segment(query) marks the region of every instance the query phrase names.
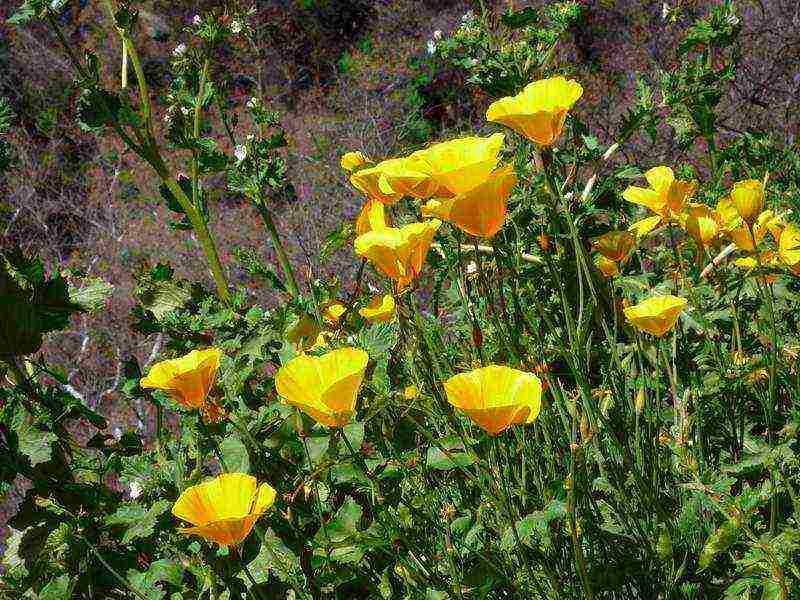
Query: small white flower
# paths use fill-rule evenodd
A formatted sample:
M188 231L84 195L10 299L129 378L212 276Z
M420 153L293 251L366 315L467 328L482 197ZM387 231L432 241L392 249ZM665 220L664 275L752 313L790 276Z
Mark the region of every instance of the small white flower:
M187 48L186 44L182 43L175 47L173 51L173 56L175 57L179 57L185 54L187 50Z
M135 500L141 495L142 491L142 487L138 480L133 480L130 484L130 498Z
M734 14L730 14L726 19L726 21L729 25L734 26L738 24L739 22L739 18Z
M247 108L251 109L251 110L257 107L259 103L259 100L255 97L251 97L246 104Z
M437 29L433 32L433 36L434 40L440 40L442 37L442 31Z
M195 26L197 26L201 25L202 21L201 17L198 15L194 15L192 22Z
M477 263L474 261L470 261L466 266L466 273L469 275L473 274L477 272Z
M662 19L666 20L668 17L671 11L671 9L668 3L664 2L662 4Z
M247 149L245 145L237 145L234 150L234 154L239 162L244 161L247 155Z
M187 107L180 107L180 109L182 113L184 116L188 116L190 113L191 112L189 108Z
M120 440L122 436L122 431L119 427L115 427L113 430L113 435L116 440Z
M462 17L462 22L465 23L472 22L470 21L474 20L474 15L473 11L470 10L465 13Z
M242 24L238 19L234 19L231 23L230 28L232 33L235 35L239 34L242 30L243 28Z
M427 44L427 50L428 54L433 55L436 51L436 44L433 40L429 40Z

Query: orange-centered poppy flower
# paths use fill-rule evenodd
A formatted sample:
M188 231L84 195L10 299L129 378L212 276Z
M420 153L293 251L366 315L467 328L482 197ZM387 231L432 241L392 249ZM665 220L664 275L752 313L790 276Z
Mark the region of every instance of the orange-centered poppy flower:
M392 295L375 296L368 305L358 310L359 314L372 323L384 322L388 322L392 321L396 313L396 304Z
M730 196L732 203L739 215L748 223L752 223L755 219L762 211L764 203L764 190L761 182L757 180L747 180L734 183Z
M497 435L515 424L534 422L541 409L542 383L536 375L500 365L490 365L485 367L456 375L447 380L444 385L449 403L466 414L475 423L491 435Z
M425 149L413 153L408 159L420 165L428 165L430 176L436 185L432 187L430 197L441 197L462 194L475 188L486 180L497 167L505 138L504 134L497 133L487 137L465 137L435 144ZM446 194L435 190L446 190L450 194Z
M648 170L644 175L650 187L644 188L630 185L623 193L623 198L632 203L641 205L649 209L661 218L650 227L651 221L647 221L650 231L662 222L672 221L680 221L680 217L686 204L694 195L698 186L697 181L690 181L676 180L671 168L664 166L659 166ZM631 228L648 229L639 222L634 224Z
M613 231L604 234L592 240L592 245L594 249L607 259L617 262L624 262L628 257L636 244L636 238L629 231Z
M356 238L354 244L356 254L368 259L380 272L396 281L397 291L402 290L419 275L436 232L441 225L441 221L435 219L429 221L413 223L399 228L388 228L369 232Z
M351 172L369 163L369 159L360 151L356 151L352 152L348 152L341 157L340 164L341 168L347 172Z
M583 94L583 87L575 81L559 76L530 83L517 96L501 98L490 105L486 114L487 120L508 126L537 144L544 147L552 146L562 133L567 114Z
M636 328L661 338L674 327L680 315L688 303L684 298L668 295L663 296L653 296L636 305L624 308L624 313L627 320Z
M343 427L350 422L354 413L357 397L368 361L368 354L363 350L349 347L331 351L321 356L299 355L278 370L275 379L276 388L283 402L296 407L310 416L320 423L329 427Z
M174 359L162 361L152 366L147 376L140 381L140 387L163 390L178 403L188 409L205 409L207 397L213 385L223 352L215 347L202 350L194 350L184 356Z
M422 207L422 216L433 216L453 223L460 229L473 236L484 238L491 238L502 228L507 210L507 201L518 180L511 166L507 165L494 172L482 183L473 189L450 199L432 200Z
M193 527L179 529L180 533L197 535L223 546L237 546L249 535L259 517L263 515L274 503L276 496L276 490L266 483L258 484L255 477L241 473L227 473L186 489L174 504L171 512L178 518L191 523Z

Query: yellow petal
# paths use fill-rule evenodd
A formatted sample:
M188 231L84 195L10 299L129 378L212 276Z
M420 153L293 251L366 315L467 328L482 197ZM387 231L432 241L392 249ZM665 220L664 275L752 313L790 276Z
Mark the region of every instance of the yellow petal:
M357 189L366 195L368 199L374 199L388 205L395 204L403 195L390 189L381 189L382 170L380 164L372 167L359 170L353 173L350 177L351 184Z
M702 204L690 204L686 207L682 220L684 228L700 247L707 247L718 238L720 231L717 212L709 206Z
M318 357L305 355L296 356L280 369L275 377L276 388L283 401L298 408L319 422L329 427L341 427L349 423L354 412L358 393L368 361L368 356L365 351L355 348L340 348Z
M517 180L512 167L508 165L494 172L481 184L469 191L449 199L429 201L423 208L423 215L437 217L455 224L458 228L473 236L490 239L502 228L507 210L507 201Z
M359 151L352 152L348 152L341 157L340 164L341 168L346 171L351 172L364 165L369 163L369 159L364 154Z
M663 336L673 328L687 304L686 299L670 295L663 296L653 296L636 305L624 308L624 313L627 320L635 327L658 337Z
M434 236L441 224L439 220L434 219L429 221L413 223L400 228L386 228L382 230L369 232L356 238L354 245L356 254L368 259L383 274L397 281L397 289L402 289L420 273Z
M396 304L393 295L375 296L368 305L359 310L359 314L372 323L383 322L388 322L392 321L396 313Z
M787 266L792 267L800 263L800 227L794 224L789 224L784 229L780 236L778 246L778 255L781 261Z
M742 219L751 224L755 218L763 210L763 190L762 183L757 180L747 180L734 183L730 196L732 202Z
M637 239L644 237L654 230L657 227L662 223L662 216L651 216L637 221L629 226L628 230L635 235Z
M152 366L147 376L140 381L141 387L146 388L159 389L165 391L177 402L187 408L202 408L206 400L208 393L213 385L222 354L222 350L215 348L210 348L203 350L195 350L186 355L179 358L160 362Z
M357 218L355 226L356 235L362 235L369 231L382 229L387 227L388 223L385 212L385 205L377 199L368 199L365 203Z
M334 326L334 327L339 325L340 318L344 315L348 308L343 303L336 301L331 301L322 305L321 310L322 318L330 325Z
M441 189L447 190L450 195L462 194L473 189L485 181L498 165L500 152L504 142L504 134L498 133L485 138L479 137L466 137L435 144L425 149L413 153L408 160L414 161L418 164L425 164L429 166L431 176L436 183L436 188L428 190L433 196L442 197Z
M593 248L606 258L612 261L617 262L625 261L636 244L636 239L634 235L627 231L612 231L593 239L592 242Z
M605 277L609 278L618 275L620 272L617 262L602 255L598 255L595 260L595 263L597 267Z
M629 186L622 194L624 199L629 202L643 206L660 215L664 214L666 207L666 200L656 191L651 189L634 186Z
M449 403L463 412L473 421L491 435L497 435L515 423L533 422L538 415L541 407L542 383L536 375L499 365L488 366L456 375L447 380L444 385Z
M675 180L674 173L670 167L664 166L658 166L650 169L645 173L645 177L651 189L652 189L660 194L666 194Z

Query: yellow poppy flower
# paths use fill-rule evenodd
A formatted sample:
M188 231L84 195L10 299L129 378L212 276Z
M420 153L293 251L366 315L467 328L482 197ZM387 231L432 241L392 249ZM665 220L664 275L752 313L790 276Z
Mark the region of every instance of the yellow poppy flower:
M324 304L321 308L321 316L326 323L334 327L338 327L340 323L340 320L347 310L347 307L342 303L338 301L331 301Z
M382 296L375 296L368 305L359 310L359 314L372 323L385 322L389 322L394 319L396 312L396 304L392 295L387 294Z
M737 212L746 222L751 223L762 212L764 201L764 190L761 182L757 180L746 180L735 183L730 194L731 201Z
M615 262L622 262L626 260L635 246L636 242L636 238L629 231L613 231L604 234L592 240L592 247L604 257Z
M705 204L693 203L689 203L686 207L681 217L682 224L684 228L700 247L704 248L710 245L719 238L720 231L719 216L715 210Z
M492 103L487 110L486 117L487 121L500 123L509 127L539 145L545 147L552 146L562 133L567 114L583 94L583 88L578 82L559 76L530 83L516 96L502 98Z
M785 227L780 235L778 243L778 255L781 262L790 267L794 267L800 263L800 227L794 224L790 224Z
M422 209L423 216L433 216L453 223L460 229L473 236L484 238L491 238L502 228L507 211L507 201L518 180L511 166L507 165L494 172L481 184L469 191L458 195L450 199L430 200Z
M653 296L636 305L624 308L625 318L636 328L661 338L674 327L680 315L688 303L684 298L668 295L663 296Z
M354 413L357 397L368 361L368 354L360 349L350 347L333 350L321 356L299 355L278 370L275 379L275 385L283 403L297 407L320 423L329 427L342 427L350 422Z
M439 197L462 194L475 188L486 180L497 168L505 137L501 132L487 137L465 137L435 144L425 149L413 153L408 159L418 164L427 165L432 179L436 185L431 191L431 196ZM450 194L435 191L438 190L448 190Z
M368 199L373 199L381 202L387 205L393 204L402 198L402 194L393 191L385 192L381 191L380 186L380 182L383 175L380 163L377 165L359 170L351 174L350 179L350 183L358 190L367 196Z
M140 381L141 388L159 389L164 391L178 403L188 409L203 409L207 402L207 396L214 383L216 375L223 352L215 347L202 350L194 350L184 356L174 359L162 361L152 366L147 376Z
M343 155L340 160L340 165L342 169L348 172L352 172L358 168L361 167L370 162L368 158L360 151L355 151L353 152L349 152Z
M595 263L597 267L604 276L608 278L614 277L620 273L619 265L614 261L602 255L598 255L595 260Z
M173 515L192 524L192 527L178 529L181 533L199 536L223 546L237 546L249 535L259 517L263 515L274 503L276 496L276 490L266 483L258 484L255 477L241 473L226 473L185 490L174 504L172 510Z
M662 218L658 216L644 218L635 222L628 227L628 231L634 234L637 240L646 236L662 223Z
M441 221L435 219L429 221L413 223L399 228L388 228L369 232L356 238L354 245L356 254L366 258L383 274L395 280L398 291L403 289L419 275L436 232L441 225Z
M660 216L665 220L675 219L683 210L685 205L694 195L698 186L697 181L690 181L676 180L671 168L664 166L659 166L646 171L645 177L649 187L645 188L630 185L623 193L623 198L629 202L643 206Z
M491 435L497 435L515 424L530 423L536 420L541 408L542 385L540 380L536 375L500 365L491 365L456 375L447 380L444 385L449 403L466 414L475 423Z

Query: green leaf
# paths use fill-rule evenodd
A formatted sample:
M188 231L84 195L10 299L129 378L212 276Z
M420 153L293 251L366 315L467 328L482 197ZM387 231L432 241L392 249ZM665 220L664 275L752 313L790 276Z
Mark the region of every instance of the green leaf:
M521 543L531 545L534 539L540 539L546 544L550 544L550 523L555 520L564 518L566 514L566 504L559 500L553 500L541 511L537 511L522 518L515 525ZM514 533L509 527L501 539L501 547L508 550L513 549L516 544Z
M268 582L270 578L270 572L274 573L279 580L285 583L289 583L303 576L297 556L296 556L271 529L267 529L264 535L262 543L258 554L247 566L256 583L261 584ZM242 573L241 578L249 582Z
M166 559L161 559L152 563L146 572L140 572L130 568L127 573L127 579L131 586L150 600L159 600L165 597L166 593L155 584L161 582L165 582L175 586L180 586L183 579L183 569L177 562Z
M345 221L336 229L329 232L322 246L319 255L319 260L321 264L325 264L335 252L345 246L354 233L354 228L352 223Z
M166 264L160 263L150 271L140 275L137 282L136 295L143 307L153 313L157 319L161 319L169 313L184 306L192 297L190 292L183 283L173 279L173 269Z
M73 585L67 575L61 575L61 576L51 581L43 587L38 596L38 600L69 600L72 596L72 591Z
M224 463L225 470L228 472L239 473L249 473L250 467L249 455L246 447L238 435L234 433L225 438L220 444L220 450Z
M377 323L360 331L358 345L367 351L371 358L376 360L388 354L390 350L396 346L399 340L397 328L393 323Z
M439 444L441 448L434 446L429 447L426 457L428 468L443 471L451 470L460 467L465 467L473 464L474 458L465 452L465 448L459 438L455 437L450 437L439 440ZM446 454L442 449L447 450Z
M738 539L739 533L739 525L736 520L730 519L716 530L709 538L700 555L698 563L700 570L706 569L718 554L726 550Z
M11 429L17 434L19 452L28 457L32 467L50 460L52 455L52 443L57 440L57 436L51 432L38 429L32 422L32 418L22 406L18 406L12 418Z
M106 517L105 521L107 525L127 527L121 541L126 544L138 538L147 538L153 533L158 517L168 510L172 503L168 500L159 500L148 509L137 503L130 503L121 505L114 514Z
M86 282L87 285L79 288L70 286L69 291L69 298L72 303L87 311L94 312L104 308L107 300L114 291L114 286L103 280L98 278L94 278Z

